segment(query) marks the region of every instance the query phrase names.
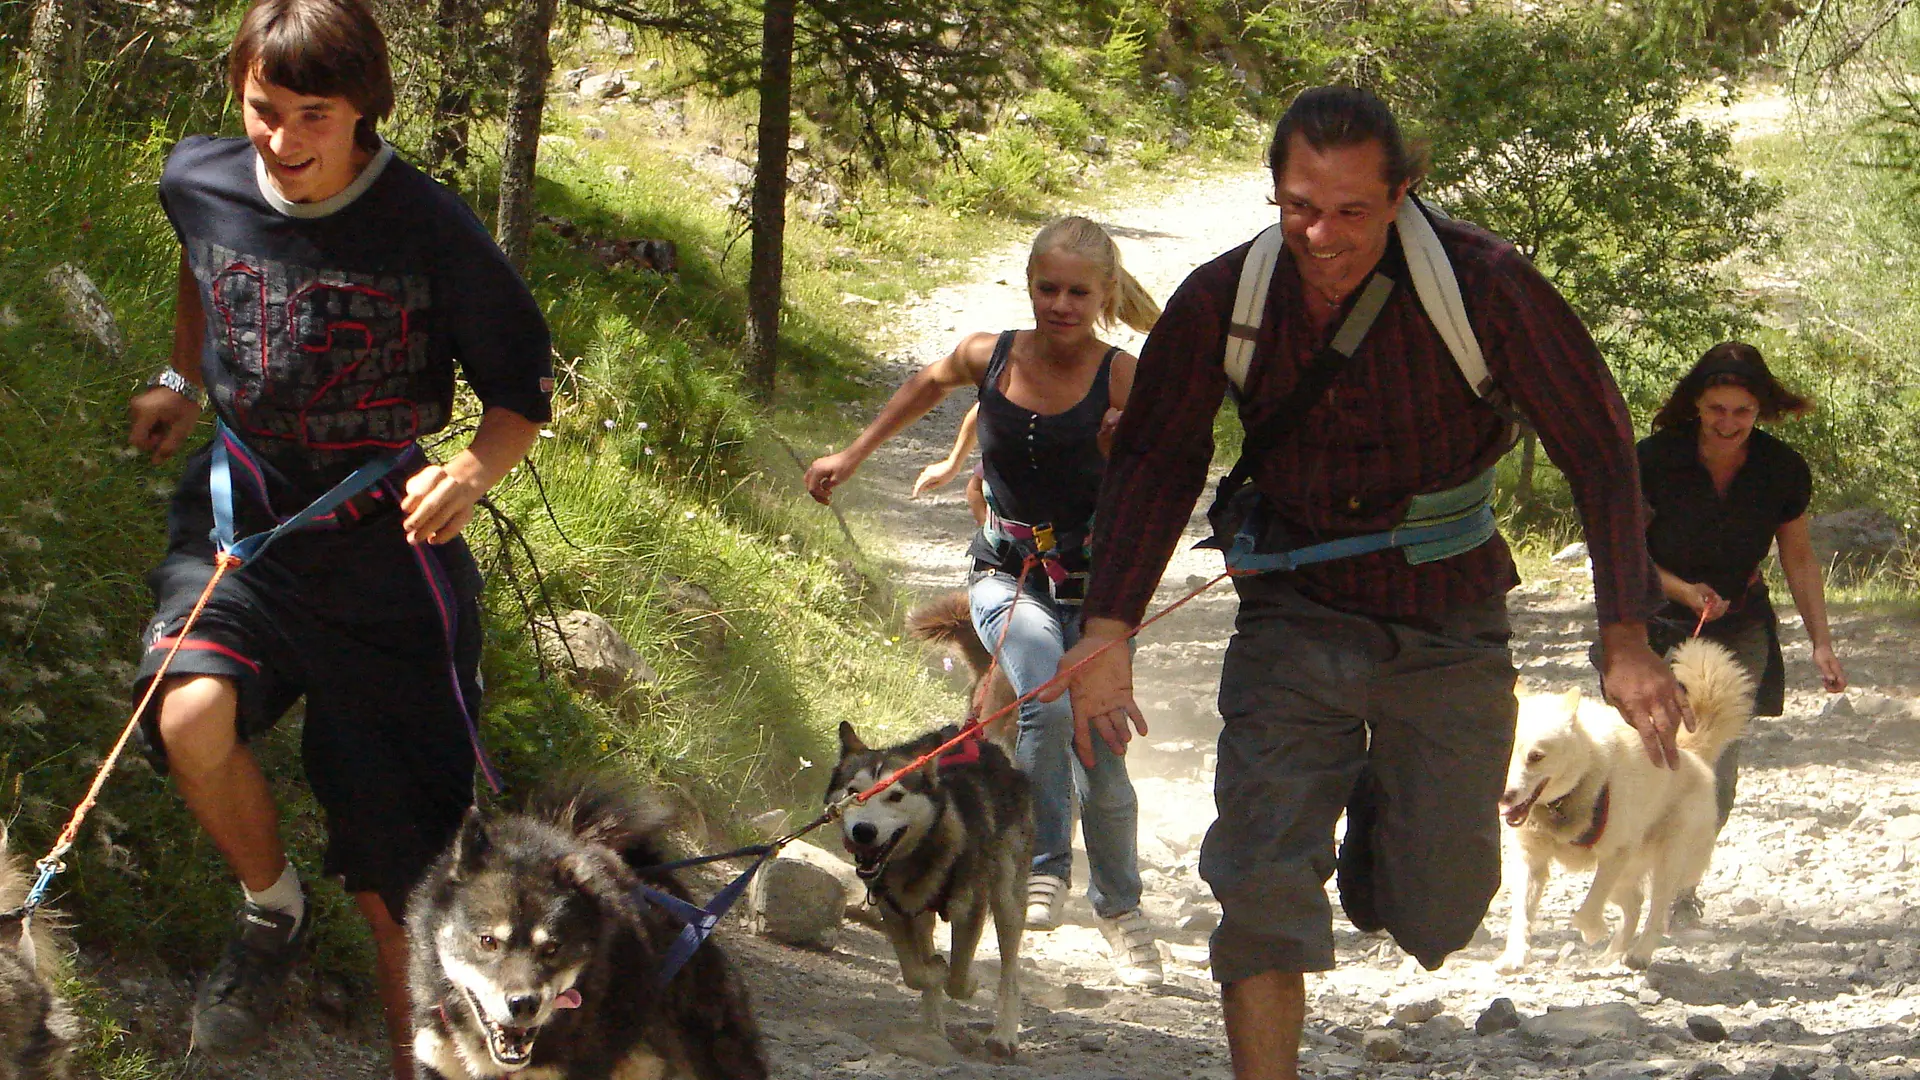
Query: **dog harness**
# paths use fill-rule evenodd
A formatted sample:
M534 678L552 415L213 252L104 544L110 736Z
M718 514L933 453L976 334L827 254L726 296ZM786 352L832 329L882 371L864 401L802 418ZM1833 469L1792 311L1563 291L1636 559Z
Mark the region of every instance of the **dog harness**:
M1491 503L1495 473L1491 466L1460 486L1412 496L1402 521L1392 529L1273 552L1257 550L1269 523L1266 500L1255 495L1230 541L1217 534L1196 546L1222 549L1228 570L1243 573L1285 571L1316 563L1398 548L1412 565L1440 560L1475 549L1496 533ZM1416 296L1473 394L1505 414L1511 411L1501 402L1465 310L1455 273L1422 204L1411 193L1403 199L1395 222ZM1221 480L1211 517L1223 512L1251 479L1254 465L1282 441L1275 427L1297 421L1318 401L1359 347L1383 309L1397 283L1376 270L1329 343L1320 350L1267 427L1248 431L1246 447L1231 473ZM1242 406L1271 283L1285 249L1284 226L1275 223L1256 237L1241 271L1223 361L1233 395ZM1509 415L1508 446L1518 439L1518 423Z
M1571 841L1574 847L1591 848L1597 844L1601 838L1608 822L1610 805L1610 784L1605 784L1596 796L1588 828L1577 838Z
M273 510L267 487L268 478L284 479L217 418L209 480L214 523L210 536L218 550L245 562L258 557L280 536L307 529L337 530L348 528L376 514L399 508L403 495L393 475L408 476L428 463L416 441L369 461L296 514L284 518ZM467 702L454 661L458 624L457 594L436 546L409 545L432 600L445 637L449 676L480 771L494 792L503 790L500 778L483 749L478 730L477 703ZM277 523L272 529L236 539L235 480Z

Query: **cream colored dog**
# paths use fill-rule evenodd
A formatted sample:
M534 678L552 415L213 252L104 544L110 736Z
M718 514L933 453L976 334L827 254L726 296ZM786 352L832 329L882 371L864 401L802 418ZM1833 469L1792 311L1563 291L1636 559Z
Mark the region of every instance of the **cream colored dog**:
M1532 927L1553 862L1575 871L1594 870L1594 881L1571 923L1591 946L1606 935L1605 904L1618 906L1623 917L1602 960L1644 969L1665 935L1670 904L1680 891L1696 885L1708 867L1717 831L1713 764L1726 745L1741 735L1752 707L1753 681L1723 646L1695 638L1676 649L1670 660L1696 719L1695 730L1678 732L1679 765L1672 770L1653 765L1639 736L1612 707L1584 699L1578 690L1522 699L1501 814L1511 828L1505 848L1505 883L1513 909L1506 947L1495 968L1512 973L1524 967ZM1644 928L1636 935L1643 898L1650 903Z

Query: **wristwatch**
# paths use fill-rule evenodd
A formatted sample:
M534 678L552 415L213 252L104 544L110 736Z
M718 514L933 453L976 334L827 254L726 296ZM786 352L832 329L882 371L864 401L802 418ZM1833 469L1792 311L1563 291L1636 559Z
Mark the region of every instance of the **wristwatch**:
M205 407L206 395L203 389L194 385L172 367L162 369L146 382L147 388L164 387L186 398L198 407Z

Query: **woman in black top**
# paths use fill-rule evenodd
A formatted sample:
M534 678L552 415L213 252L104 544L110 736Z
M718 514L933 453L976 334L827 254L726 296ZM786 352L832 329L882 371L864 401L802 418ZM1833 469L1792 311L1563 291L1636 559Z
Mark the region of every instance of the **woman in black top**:
M1136 358L1099 340L1095 331L1121 321L1145 332L1159 316L1158 306L1120 265L1117 247L1102 228L1086 218L1067 217L1048 224L1035 239L1028 265L1028 285L1036 326L1030 330L970 334L950 354L909 379L847 450L815 460L807 473L808 490L823 503L881 443L923 415L953 389L976 386L988 514L971 547L970 601L976 630L990 649L999 645L1002 667L1016 692L1025 693L1052 677L1065 650L1078 639L1078 604L1088 568L1087 540L1104 466L1104 444L1131 387ZM1151 929L1139 907L1141 881L1137 863L1137 800L1122 757L1103 748L1094 768L1085 770L1071 752L1072 720L1069 700L1022 704L1015 760L1032 782L1037 846L1029 882L1027 926L1051 930L1070 880L1073 807L1077 794L1089 864L1089 897L1108 939L1118 976L1131 985L1157 985L1163 976ZM1027 555L1045 556L1020 580Z
M1808 413L1812 402L1787 390L1772 376L1757 348L1741 342L1725 342L1707 351L1652 420L1654 433L1637 444L1642 487L1652 511L1647 540L1668 602L1649 623L1653 646L1664 652L1701 626L1701 636L1727 646L1756 678L1755 715L1780 716L1784 697L1784 672L1776 618L1760 567L1775 541L1790 592L1813 644L1813 659L1828 693L1844 691L1847 679L1831 645L1821 571L1811 546L1807 513L1811 492L1811 474L1801 454L1754 424ZM1738 741L1725 749L1716 766L1719 818L1723 826L1732 806L1739 755Z

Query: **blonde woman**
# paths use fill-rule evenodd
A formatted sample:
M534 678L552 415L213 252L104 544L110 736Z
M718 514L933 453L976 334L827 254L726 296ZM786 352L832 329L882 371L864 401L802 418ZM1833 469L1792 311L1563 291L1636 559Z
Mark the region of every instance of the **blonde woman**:
M990 647L1004 640L1000 659L1013 688L1022 694L1049 679L1079 634L1079 610L1092 554L1086 542L1105 464L1105 445L1132 386L1136 358L1098 339L1097 332L1118 322L1147 332L1159 316L1158 305L1121 265L1117 246L1099 224L1069 216L1043 227L1032 246L1026 279L1035 321L1034 329L969 335L947 356L908 379L848 449L816 460L806 474L809 492L824 504L874 450L958 388L976 386L987 516L970 547L973 563L969 592L975 629ZM1119 977L1129 985L1152 986L1163 980L1153 932L1139 906L1141 884L1136 855L1138 804L1123 758L1100 746L1093 768L1085 768L1071 752L1072 714L1066 697L1051 703L1023 703L1015 759L1033 783L1036 844L1028 897L1028 927L1053 929L1071 876L1073 802L1078 795L1089 866L1089 899L1100 918Z

